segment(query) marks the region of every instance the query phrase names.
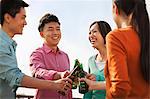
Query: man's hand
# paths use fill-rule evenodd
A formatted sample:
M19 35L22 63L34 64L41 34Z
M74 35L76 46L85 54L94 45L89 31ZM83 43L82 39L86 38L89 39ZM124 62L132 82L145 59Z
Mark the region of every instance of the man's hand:
M55 86L57 91L60 91L65 93L66 94L68 90L72 88L72 80L68 78L64 78L54 81Z
M71 72L67 70L63 72L59 72L61 77L62 78L66 78L70 73Z
M63 72L58 72L54 75L53 79L56 80L63 78L65 78L71 73L67 70Z

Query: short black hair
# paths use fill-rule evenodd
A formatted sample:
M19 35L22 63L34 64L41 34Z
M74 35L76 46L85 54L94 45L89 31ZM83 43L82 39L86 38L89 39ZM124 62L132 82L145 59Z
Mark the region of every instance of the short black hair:
M29 5L25 2L22 0L1 0L0 3L0 21L1 25L3 25L4 19L4 15L7 13L13 17L15 17L17 13L19 13L21 7L28 7Z
M38 28L39 32L43 31L43 29L45 25L46 24L52 22L56 22L60 25L59 19L57 18L58 17L53 14L48 13L46 14L40 19L39 26Z

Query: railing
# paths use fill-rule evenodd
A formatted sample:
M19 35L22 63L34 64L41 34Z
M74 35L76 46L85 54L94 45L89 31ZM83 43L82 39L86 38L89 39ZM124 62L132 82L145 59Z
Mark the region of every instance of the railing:
M19 87L17 90L16 95L16 99L33 99L34 97L34 95L36 91L35 89L29 88ZM72 94L73 98L71 99L82 99L83 95L84 94L79 94L78 91L78 89L74 89L76 90L72 90Z
M16 99L33 99L34 96L32 95L28 95L18 94L16 97ZM74 99L83 99L81 98L71 98Z
M16 94L16 99L33 99L34 96L32 95L28 95L18 94L17 96Z

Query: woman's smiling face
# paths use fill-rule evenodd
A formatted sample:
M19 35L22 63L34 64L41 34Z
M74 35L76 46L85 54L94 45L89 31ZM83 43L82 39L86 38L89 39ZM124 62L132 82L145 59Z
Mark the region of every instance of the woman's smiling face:
M100 46L103 46L104 44L104 40L99 30L99 27L97 23L94 24L94 26L93 24L89 30L89 40L92 45L92 47L97 49L99 45Z

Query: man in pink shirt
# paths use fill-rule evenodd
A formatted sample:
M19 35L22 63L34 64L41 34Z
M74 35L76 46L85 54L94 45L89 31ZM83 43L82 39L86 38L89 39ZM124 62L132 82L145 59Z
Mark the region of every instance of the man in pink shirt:
M41 18L40 23L38 29L40 33L40 34L44 41L43 46L37 49L31 54L30 59L30 65L33 76L40 79L51 80L55 80L60 79L66 76L67 74L67 72L70 68L70 64L68 56L65 52L61 51L58 47L58 44L61 38L61 36L60 23L58 19L55 15L51 14L47 13L49 14L46 14ZM56 91L42 90L38 90L38 88L35 97L35 99L72 99L72 94L71 90L64 96L63 96Z

